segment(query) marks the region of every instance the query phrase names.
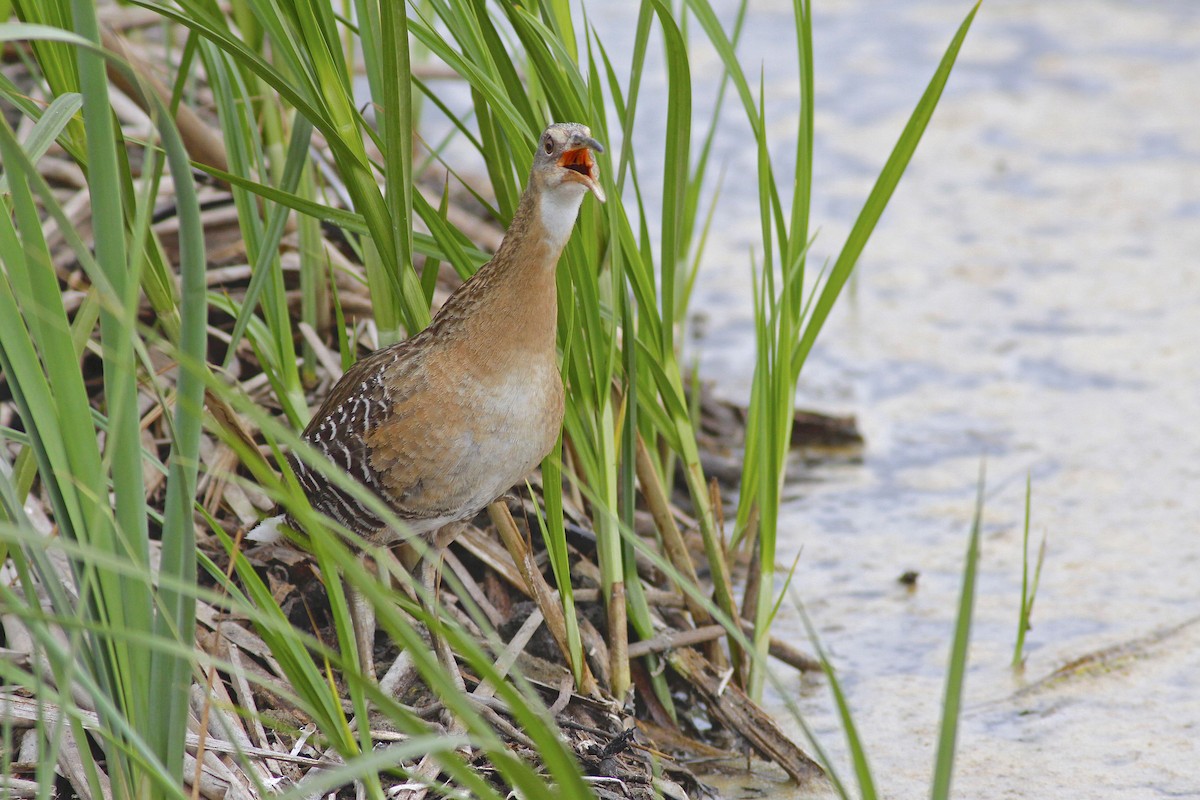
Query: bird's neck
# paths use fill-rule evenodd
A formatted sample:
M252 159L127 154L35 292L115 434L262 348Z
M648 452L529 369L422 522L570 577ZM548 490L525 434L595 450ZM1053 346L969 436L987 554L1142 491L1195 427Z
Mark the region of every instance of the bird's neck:
M505 352L527 355L535 353L554 357L557 323L556 265L569 238L582 200L583 190L543 192L532 186L524 193L505 237L495 255L447 304L440 316L457 306L452 314L461 318L457 321L472 329L469 334L471 341L484 342L496 357Z
M513 219L493 262L506 262L533 267L543 266L552 272L569 239L577 218L585 191L580 184L569 184L553 190L541 190L532 182L523 194Z

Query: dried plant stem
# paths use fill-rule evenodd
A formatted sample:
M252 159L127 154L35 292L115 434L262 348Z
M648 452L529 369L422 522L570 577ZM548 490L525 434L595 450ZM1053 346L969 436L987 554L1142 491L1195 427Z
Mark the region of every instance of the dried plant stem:
M639 435L637 441L636 464L637 475L643 494L660 535L667 558L682 577L695 587L700 585L693 561L674 518L668 499L643 438ZM689 592L684 592L684 601L697 628L713 624L713 619L703 604ZM706 651L706 656L716 664L723 664L725 660L719 644L713 643Z
M127 96L133 100L148 114L153 113L153 105L142 92L149 90L164 104L169 105L171 101L171 90L155 77L155 70L130 49L122 36L105 27L101 27L101 40L104 47L120 56L128 63L135 78L111 63L108 70L109 79ZM225 145L220 133L204 122L191 107L181 102L175 110L175 121L189 156L198 163L228 171L229 167Z
M568 645L564 615L556 593L550 587L542 575L532 553L521 534L507 506L502 502L493 502L488 508L488 513L502 540L517 566L525 583L545 618L546 625L568 662L572 664L575 657ZM585 661L580 664L581 675L580 692L590 696L597 693L598 687Z

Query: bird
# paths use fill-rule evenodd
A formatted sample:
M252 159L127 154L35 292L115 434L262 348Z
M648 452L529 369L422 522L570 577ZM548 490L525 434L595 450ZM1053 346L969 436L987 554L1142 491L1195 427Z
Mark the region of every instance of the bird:
M507 232L493 257L451 295L426 328L411 337L362 357L336 382L303 431L302 440L377 496L407 529L397 530L293 453L286 458L312 508L373 544L390 545L409 535L433 539L435 551L449 542L436 534L452 522L469 519L531 473L552 450L559 436L564 413L564 389L558 361L556 268L587 192L606 202L594 156L604 151L587 126L576 123L552 123L540 134L529 178ZM267 539L282 525L297 526L285 512L258 524L250 538ZM364 631L357 630L360 658L370 658Z

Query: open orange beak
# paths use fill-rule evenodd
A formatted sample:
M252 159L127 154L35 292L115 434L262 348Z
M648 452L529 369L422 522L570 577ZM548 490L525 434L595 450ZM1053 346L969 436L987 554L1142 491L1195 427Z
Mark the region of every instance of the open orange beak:
M587 139L584 147L565 150L557 165L569 171L565 178L581 183L596 196L597 200L603 204L606 200L606 196L598 181L599 175L598 167L592 155L592 151L603 152L602 146L593 139Z

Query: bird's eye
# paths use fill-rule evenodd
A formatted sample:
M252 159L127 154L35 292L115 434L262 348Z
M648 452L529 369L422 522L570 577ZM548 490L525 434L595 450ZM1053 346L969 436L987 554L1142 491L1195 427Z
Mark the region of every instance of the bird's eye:
M543 144L544 152L548 155L552 153L554 148L554 144L552 139L548 135L544 140Z

